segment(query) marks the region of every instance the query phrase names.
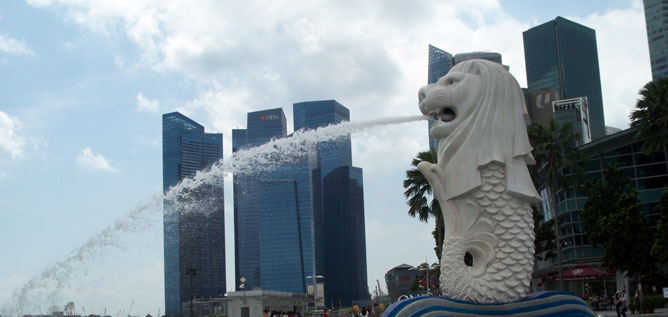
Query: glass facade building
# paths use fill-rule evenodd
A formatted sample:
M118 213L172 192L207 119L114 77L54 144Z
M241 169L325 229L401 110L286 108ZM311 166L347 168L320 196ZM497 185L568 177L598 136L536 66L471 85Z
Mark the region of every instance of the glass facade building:
M262 285L260 241L260 223L261 219L259 199L261 195L259 185L264 176L263 173L249 173L245 174L234 175L234 195L235 247L235 268L236 282L245 277L245 290L260 289ZM286 137L287 125L285 115L281 108L271 109L247 113L247 129L233 129L233 151L238 151L242 149L261 145L273 139ZM237 282L234 289L241 290Z
M360 168L348 166L342 166L333 170L324 177L323 185L323 222L322 247L319 251L324 253L324 265L323 276L325 276L325 303L341 303L345 306L350 306L353 300L365 299L369 297L367 279L367 271L363 187L363 174Z
M581 184L591 179L598 180L602 179L602 170L616 163L630 181L630 187L635 189L645 214L655 224L659 216L655 210L661 194L668 189L668 158L666 149L649 155L644 155L641 151L642 142L635 139L636 130L628 129L578 147L580 151L586 154L588 160L581 163L585 171L584 179L580 180ZM599 267L602 263L603 249L590 245L583 222L581 214L587 199L582 189L577 190L573 187L557 189L557 214L560 226L562 260L565 270L579 263L586 263L594 267ZM546 263L539 263L533 277L545 275L547 271L555 272L558 260L554 257ZM567 282L567 290L578 294L582 293L581 281ZM552 213L547 202L549 195L542 195L545 202L542 206L543 212L549 217ZM547 289L556 289L556 280L549 285ZM544 188L540 188L541 195L545 192Z
M181 303L187 301L192 297L220 296L226 292L224 222L224 190L222 180L183 191L182 199L176 201L165 200L163 207L164 219L164 246L165 306L167 315L178 315L181 311ZM205 133L202 125L177 112L162 114L163 154L163 192L166 193L183 179L194 176L197 171L205 170L215 163L222 159L222 134ZM186 275L186 271L197 273Z
M267 168L258 168L256 172L234 175L234 183L236 278L246 277L245 290L257 289L306 293L313 279L306 276L323 275L325 302L348 304L354 299L368 299L362 182L362 170L352 167L351 148L351 139L348 135L333 140L314 144L307 152ZM246 147L258 146L271 139L285 137L285 117L281 108L248 113L248 129L233 129L233 150L238 151ZM349 120L349 110L334 100L293 103L294 130L311 130ZM328 250L339 250L341 245L353 249L345 251L354 254L339 260L340 253ZM327 228L339 228L337 232L329 234ZM337 234L343 226L347 235Z
M292 159L287 163L269 167L258 166L256 172L234 175L235 251L236 258L235 269L237 280L245 277L245 290L258 289L302 293L306 292L305 277L313 274L315 255L315 238L311 168L307 154ZM233 151L261 145L273 139L286 137L287 126L285 114L281 108L250 112L247 118L247 129L233 129ZM235 289L241 290L238 284Z
M346 121L350 121L350 113L348 109L334 100L326 100L322 101L303 102L293 104L294 126L295 131L303 129L314 129L340 123ZM317 143L317 156L321 178L339 166L352 166L351 141L350 134L336 140Z
M281 138L286 136L287 132L287 126L285 114L281 108L274 108L276 109L271 109L253 112L247 114L247 125L245 146L250 147L261 145L275 138Z
M653 81L661 78L668 77L668 2L661 0L643 0L648 41L652 74Z
M364 299L369 298L367 280L366 253L362 170L352 166L351 137L348 135L332 141L318 142L311 156L311 162L313 182L314 212L316 248L316 274L324 276L324 299L326 304L337 303L348 307L355 299ZM297 103L293 104L294 122L295 131L302 129L314 129L351 120L349 110L334 100L326 100Z
M265 173L258 183L258 198L260 215L259 228L260 258L261 286L263 290L273 290L297 293L306 293L306 281L305 277L313 275L315 263L315 235L313 205L311 189L311 177L308 160L298 162L283 164Z
M555 90L561 99L587 97L589 103L590 127L593 141L605 136L605 127L596 39L596 35L594 30L558 16L556 19L540 25L523 32L525 59L528 90L549 89Z

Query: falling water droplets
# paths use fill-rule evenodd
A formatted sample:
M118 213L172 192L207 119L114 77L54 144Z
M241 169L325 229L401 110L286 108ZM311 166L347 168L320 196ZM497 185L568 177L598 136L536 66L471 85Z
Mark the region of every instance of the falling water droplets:
M136 233L158 225L156 218L163 210L163 204L174 204L177 208L164 208L166 210L179 210L179 212L206 212L211 204L220 203L218 199L210 199L197 194L203 186L222 186L224 176L257 172L272 168L277 165L294 159L307 152L311 146L319 142L331 141L349 134L378 126L404 123L430 119L426 116L414 116L394 117L358 122L345 122L312 130L296 131L291 137L276 139L262 145L236 152L228 159L219 161L207 170L197 172L195 176L185 179L162 195L155 195L120 217L111 225L89 239L62 259L46 267L38 276L34 277L14 292L12 298L2 307L1 316L15 316L44 309L53 305L62 305L63 299L59 295L62 290L67 288L73 276L85 274L92 260L103 256L111 250L125 247L121 237L125 234Z

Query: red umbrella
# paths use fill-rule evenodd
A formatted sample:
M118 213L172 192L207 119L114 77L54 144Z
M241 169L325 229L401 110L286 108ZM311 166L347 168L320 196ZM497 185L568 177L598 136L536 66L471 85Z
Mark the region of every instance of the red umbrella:
M564 280L568 281L577 280L594 280L609 277L613 274L606 272L602 271L591 267L583 263L580 263L570 269L563 272L563 276ZM551 278L554 280L558 279L558 275Z

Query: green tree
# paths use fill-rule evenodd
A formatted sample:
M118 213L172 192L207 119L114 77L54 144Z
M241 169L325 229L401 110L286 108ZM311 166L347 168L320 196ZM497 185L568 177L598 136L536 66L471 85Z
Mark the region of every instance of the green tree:
M663 78L647 83L639 92L641 96L636 105L636 110L634 110L630 116L631 122L631 127L637 130L637 139L644 141L642 149L645 155L655 151L664 150L668 145L668 78Z
M434 249L438 259L440 260L444 236L444 224L441 209L437 199L434 198L431 187L424 175L416 168L419 163L424 161L432 163L437 163L437 157L436 152L428 151L418 153L416 157L412 160L412 168L406 172L406 179L402 182L405 189L404 195L407 199L407 203L409 207L408 214L413 217L417 217L420 221L427 222L430 218L434 218L435 222L435 228L432 233L435 239L436 246Z
M538 210L537 206L532 206L533 210L534 228L535 237L534 241L535 251L535 259L542 260L547 260L552 258L556 255L555 251L556 247L556 239L554 231L554 220L543 221L544 217L543 213Z
M657 237L652 245L650 254L656 258L659 262L665 265L668 265L668 191L664 191L661 197L659 203L655 207L655 211L659 213L660 217L657 224Z
M616 165L603 170L603 180L591 180L585 184L585 194L588 198L582 213L582 217L590 243L595 246L601 246L604 250L603 262L605 266L626 272L637 279L639 284L643 275L649 274L656 271L656 258L651 255L650 251L656 235L656 231L651 229L650 222L644 214L635 189L631 188L629 180Z
M549 193L549 203L554 222L554 232L556 241L560 241L559 222L556 212L556 188L567 188L576 184L577 176L581 174L582 168L576 163L584 159L582 153L578 151L577 146L579 135L571 131L570 124L562 125L551 119L547 127L535 123L528 127L528 133L533 150L533 155L536 161L536 168L534 169L534 179L539 178L543 180ZM556 243L558 268L559 274L559 290L564 290L563 279L563 268L561 258L561 243Z

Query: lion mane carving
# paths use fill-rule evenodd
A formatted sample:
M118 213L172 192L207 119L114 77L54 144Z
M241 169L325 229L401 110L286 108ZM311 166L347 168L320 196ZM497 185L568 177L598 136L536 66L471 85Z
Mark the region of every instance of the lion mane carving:
M531 203L541 201L527 170L527 164L535 164L526 130L529 119L520 87L512 75L500 64L484 60L469 60L457 64L435 84L422 87L419 92L419 106L422 113L436 119L429 133L439 140L437 164L422 162L418 167L428 180L442 208L445 225L445 235L441 264L441 286L443 295L457 299L483 303L497 303L519 300L529 292L534 252L534 236Z

